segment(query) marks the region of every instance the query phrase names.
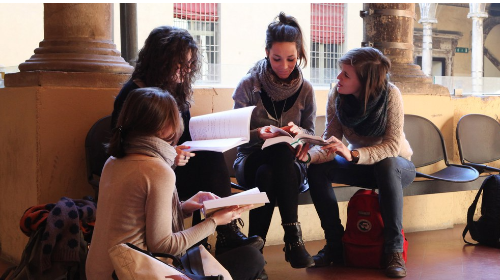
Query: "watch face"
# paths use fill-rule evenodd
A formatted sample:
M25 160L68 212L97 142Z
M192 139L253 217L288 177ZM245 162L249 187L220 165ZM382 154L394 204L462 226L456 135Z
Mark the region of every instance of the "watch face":
M352 162L357 163L359 160L359 151L355 150L352 150L351 153L352 158Z

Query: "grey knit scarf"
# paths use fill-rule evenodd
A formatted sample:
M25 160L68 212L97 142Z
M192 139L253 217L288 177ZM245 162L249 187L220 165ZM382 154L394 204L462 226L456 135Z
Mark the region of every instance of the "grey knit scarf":
M164 160L169 166L173 165L177 154L176 150L167 142L157 137L151 136L141 136L137 137L130 138L125 144L124 146L126 154L136 153L158 158ZM172 226L173 232L178 232L184 230L183 217L181 205L176 188L174 190L172 201Z
M260 82L264 90L269 96L273 101L281 101L286 99L296 93L302 84L303 80L303 76L300 68L296 65L289 78L289 83L283 80L276 76L273 71L268 60L263 58L262 60L258 61L255 65L249 72L252 76L257 78Z
M358 100L354 95L350 94L349 95L337 94L336 100L335 100L336 114L342 125L353 129L355 133L361 136L382 136L385 132L387 121L387 113L388 93L386 88L379 96L370 99L367 105L366 113L363 113L364 109L363 103Z

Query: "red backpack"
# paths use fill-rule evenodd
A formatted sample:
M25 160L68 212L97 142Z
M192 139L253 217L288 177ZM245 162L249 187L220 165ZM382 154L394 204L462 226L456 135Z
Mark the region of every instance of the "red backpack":
M380 213L380 209L378 195L374 190L360 189L352 196L348 204L347 213L347 222L345 232L342 239L344 246L344 261L347 266L374 268L382 268L384 238L383 237L383 230L384 224ZM403 260L407 261L407 256L408 242L404 235L404 231L402 231L404 240Z

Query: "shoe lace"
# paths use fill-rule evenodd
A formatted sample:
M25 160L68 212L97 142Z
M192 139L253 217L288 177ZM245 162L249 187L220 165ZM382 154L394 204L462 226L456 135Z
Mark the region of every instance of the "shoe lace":
M401 254L399 253L393 253L390 258L390 260L388 263L388 267L403 267L404 265L404 261Z
M239 218L235 220L239 223L239 224L242 229L244 226L244 222L242 218Z
M239 226L238 228L238 223L242 228L244 227L244 223L242 219L240 218L236 219L235 218L234 222L230 224L233 230L236 234L242 238L247 238L247 236L241 232Z

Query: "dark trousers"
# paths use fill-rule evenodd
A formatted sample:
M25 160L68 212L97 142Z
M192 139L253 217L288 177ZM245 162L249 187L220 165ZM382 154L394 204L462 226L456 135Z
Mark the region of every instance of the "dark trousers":
M372 165L359 165L348 162L340 156L336 156L334 160L321 164L313 164L309 166L308 175L311 197L321 221L321 225L324 230L327 241L337 243L342 235L343 228L340 222L338 204L331 183L345 184L373 189L378 187L381 213L384 224L384 249L386 253L403 252L403 238L401 232L402 227L403 195L402 189L411 184L415 177L415 167L413 163L401 157L390 157Z
M249 216L249 236L258 235L265 239L267 235L275 206L277 203L280 213L282 223L292 223L297 222L299 186L301 176L299 169L295 163L295 155L292 149L286 144L278 144L256 151L249 155L245 162L244 171L244 177L245 187L249 188L258 187L260 191L266 192L271 202L261 207L251 210Z
M218 152L200 151L196 151L194 157L191 157L187 164L184 166L177 166L174 171L176 175L176 185L180 200L187 200L198 192L201 191L211 192L221 197L225 197L231 195L231 187L229 174L227 168L223 154ZM200 212L196 210L193 214L193 225L199 223L201 219Z

